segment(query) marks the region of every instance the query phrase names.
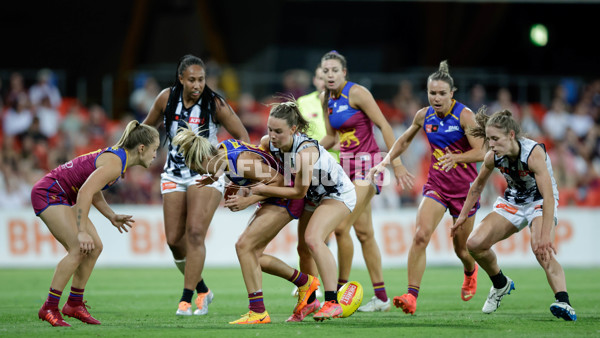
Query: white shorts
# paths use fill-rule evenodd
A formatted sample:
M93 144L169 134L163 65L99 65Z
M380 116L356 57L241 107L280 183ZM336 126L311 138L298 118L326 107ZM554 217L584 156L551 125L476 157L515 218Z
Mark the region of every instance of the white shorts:
M518 205L511 204L502 197L498 197L493 207L493 211L504 217L514 225L519 231L530 225L533 220L537 217L541 217L543 213L542 209L543 199L526 204ZM555 200L554 213L554 223L557 224L557 211L558 201Z
M325 196L320 200L322 201L327 199L331 199L340 201L344 203L352 213L356 205L357 199L355 189L352 189L342 193L339 196L335 195L329 195ZM304 210L311 212L314 212L321 202L315 204L307 200L305 204Z
M206 175L196 175L192 177L188 178L182 178L167 174L168 173L161 173L161 193L165 194L173 192L186 192L190 186L195 186L196 180L200 179ZM223 194L225 185L225 175L221 175L217 181L207 186L216 189Z

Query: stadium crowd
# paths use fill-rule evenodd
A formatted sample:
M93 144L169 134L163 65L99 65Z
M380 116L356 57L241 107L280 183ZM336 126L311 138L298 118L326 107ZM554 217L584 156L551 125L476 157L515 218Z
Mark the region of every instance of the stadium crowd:
M134 84L131 91L130 110L118 119L109 119L111 115L98 103L81 104L76 98L62 96L51 70L40 69L36 81L29 84L19 71L13 71L8 79L0 78L0 208L16 208L29 206L31 189L34 183L50 170L74 157L117 142L127 123L134 118L141 122L160 88L156 79L150 76ZM485 86L477 84L469 88L469 97L464 101L474 112L482 105L487 105L489 113L508 108L520 122L527 136L545 144L551 159L560 195L560 206L600 207L600 78L574 89L563 85L556 86L550 106L546 106L538 102L516 102L508 88L501 88L493 95L488 95ZM105 192L107 203L160 204L161 198L159 182L166 155L165 147L161 147L150 171L135 167L128 170L122 183ZM403 191L392 182L384 187L381 195L372 200L373 208L394 208L418 205L430 158L430 154L424 134L420 133L402 159L408 170L416 176L415 187L409 191ZM397 93L391 97L376 97L379 106L394 130L396 138L411 124L414 113L427 104L426 95L415 90L411 81L405 80L399 83ZM242 92L226 98L248 130L252 143L258 143L265 131L271 97L257 99L253 93ZM289 71L284 74L280 92L289 93L297 98L312 91L309 75L303 76L303 71ZM504 192L505 182L500 173L495 173L489 186L482 196L482 206L490 206L496 196ZM224 94L217 75L209 85ZM381 149L386 149L382 137L376 132ZM219 140L227 138L226 132L222 130Z

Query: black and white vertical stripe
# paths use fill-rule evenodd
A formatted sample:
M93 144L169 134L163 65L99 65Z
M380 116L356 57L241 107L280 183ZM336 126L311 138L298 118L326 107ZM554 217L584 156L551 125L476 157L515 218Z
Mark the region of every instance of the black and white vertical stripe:
M215 147L218 143L217 134L219 125L212 120L215 119L206 112L203 113L200 106L202 99L188 109L184 108L181 97L180 97L176 108L174 121L172 122L170 130L167 131L172 139L176 134L179 127L187 128L186 121L194 131L200 130L199 134L209 140ZM178 152L178 148L169 143L168 148L168 152L166 162L164 168L164 172L170 175L181 178L189 178L199 174L194 171L189 169L185 164L184 157Z

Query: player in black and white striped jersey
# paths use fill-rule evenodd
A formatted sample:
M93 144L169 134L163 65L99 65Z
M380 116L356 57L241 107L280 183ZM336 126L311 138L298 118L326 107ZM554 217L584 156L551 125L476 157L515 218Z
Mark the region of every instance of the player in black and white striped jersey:
M204 241L212 218L221 200L224 190L224 183L223 179L201 188L195 187L196 180L203 176L185 166L184 158L170 142L180 127L185 127L188 123L195 132L211 141L212 145L218 145L217 132L220 124L236 139L249 142L248 133L238 117L225 100L206 85L206 67L201 59L192 55L185 55L180 60L177 67L174 85L161 91L154 103L143 123L158 127L164 122L167 137L168 153L164 171L161 176L161 191L163 195L164 222L166 239L177 266L184 275L184 289L176 315L192 315L191 304L194 288L197 292L195 316L207 314L207 306L212 301L213 295L204 282L202 275L206 253Z

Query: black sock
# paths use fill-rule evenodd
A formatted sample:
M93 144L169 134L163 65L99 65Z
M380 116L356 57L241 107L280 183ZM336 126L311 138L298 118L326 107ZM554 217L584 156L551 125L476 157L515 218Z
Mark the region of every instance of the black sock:
M316 291L314 291L309 297L307 301L307 304L311 304L316 298Z
M334 303L338 303L337 300L337 292L335 291L325 291L325 302L332 301L334 301Z
M569 301L569 297L567 292L565 291L560 291L562 292L557 292L555 295L555 299L559 302L563 302L568 304L571 305Z
M180 302L183 301L190 303L192 299L194 291L189 289L184 288L183 291L182 298L181 296Z
M199 293L205 293L209 291L209 290L205 284L203 279L200 281L199 281L196 287L196 292Z
M497 275L493 276L490 276L490 278L493 284L494 288L499 289L505 287L508 281L506 277L503 274L501 270L500 271Z

